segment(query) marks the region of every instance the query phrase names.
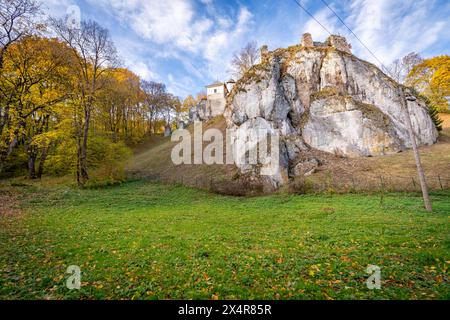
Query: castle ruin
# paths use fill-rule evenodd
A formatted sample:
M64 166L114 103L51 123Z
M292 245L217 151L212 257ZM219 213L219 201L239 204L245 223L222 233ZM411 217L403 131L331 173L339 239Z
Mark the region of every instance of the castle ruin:
M351 54L351 48L352 50L351 44L348 43L346 38L338 35L332 35L324 42L314 42L312 37L310 33L306 33L302 35L301 42L300 42L302 46L306 48L321 47L331 47L336 49L337 50L345 52Z
M301 45L304 47L314 47L313 38L312 40L312 35L310 33L306 33L302 35L301 41Z

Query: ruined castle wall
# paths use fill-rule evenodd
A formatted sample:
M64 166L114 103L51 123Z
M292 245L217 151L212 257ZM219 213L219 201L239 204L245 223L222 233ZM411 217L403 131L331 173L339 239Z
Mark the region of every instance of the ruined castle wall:
M345 37L338 36L332 35L334 36L330 36L327 41L328 45L337 49L338 50L351 54L351 46L347 41Z

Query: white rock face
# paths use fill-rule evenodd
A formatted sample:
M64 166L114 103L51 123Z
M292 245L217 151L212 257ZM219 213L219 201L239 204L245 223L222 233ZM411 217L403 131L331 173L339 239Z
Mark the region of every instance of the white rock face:
M335 97L317 100L311 103L309 118L303 129L303 140L310 146L319 150L351 157L379 155L401 150L402 146L402 142L396 133L395 128L389 118L378 109L370 105L365 105L357 102L351 98Z
M307 165L299 165L299 154L315 149L348 157L375 156L399 152L412 146L406 126L399 93L399 85L387 76L375 66L352 55L335 49L307 48L301 46L272 52L263 63L250 70L236 85L228 101L225 116L229 127L236 129L242 128L251 129L254 123L261 123L261 119L282 137L280 149L280 165L292 176L313 172L313 166L319 162L309 158ZM438 133L425 105L421 100L409 102L408 107L419 145L430 145L436 142ZM286 182L288 175L282 174L272 178L273 185L278 186ZM255 173L255 166L241 165L241 171Z
M189 116L190 122L199 121L207 121L215 117L223 115L225 110L226 105L226 101L224 97L222 99L218 99L202 100L198 105L194 107L189 110Z

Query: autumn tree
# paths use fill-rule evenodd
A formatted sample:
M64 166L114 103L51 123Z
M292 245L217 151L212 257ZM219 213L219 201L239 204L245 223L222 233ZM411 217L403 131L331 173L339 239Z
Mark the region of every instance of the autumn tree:
M175 116L174 117L175 109L174 104L176 97L170 93L166 93L162 98L162 115L165 121L167 127L168 126L169 126Z
M179 124L183 122L184 123L188 119L188 115L189 109L188 105L183 103L185 101L182 101L179 97L173 96L171 102L173 110L175 114L175 121L177 129L179 125Z
M0 71L3 66L4 56L9 47L24 37L32 34L43 27L43 25L38 23L36 19L40 12L40 5L38 1L32 0L2 0L0 3Z
M91 119L92 112L95 106L97 96L99 91L105 83L106 75L117 64L117 56L115 47L110 38L108 30L102 27L96 21L82 21L79 29L72 28L62 19L57 20L53 19L52 22L53 28L61 40L63 41L71 48L76 59L76 63L73 67L73 71L77 78L73 92L77 95L76 100L78 104L74 111L74 125L76 129L77 145L77 180L79 185L83 186L89 179L87 158L88 148L88 142Z
M1 107L7 116L2 121L0 128L1 143L0 150L0 167L20 143L24 143L28 156L30 177L35 179L34 165L39 149L33 142L34 137L46 131L55 108L66 100L69 96L64 84L66 80L70 63L70 50L62 43L55 39L48 39L29 36L11 45L5 55L3 71L0 75L0 87Z
M197 93L196 100L197 104L202 101L207 100L207 96L206 92L202 91L202 92Z
M79 185L95 184L103 180L108 183L124 179L124 163L132 153L128 146L143 140L147 134L157 132L163 125L173 126L175 120L182 119L185 115L186 105L178 98L168 93L164 84L142 81L136 74L124 68L118 68L116 51L107 31L95 22L82 22L80 26L72 27L63 20L50 20L57 37L53 39L30 35L36 31L37 25L32 30L32 10L15 12L4 9L11 4L34 4L38 2L11 0L0 4L3 19L6 11L12 13L14 28L2 34L2 65L0 76L0 174L5 163L9 173L27 168L29 179L39 178L44 173L60 175L75 173Z
M253 42L249 42L246 46L242 48L240 52L234 54L231 63L232 70L231 71L234 76L239 79L254 65L258 63L260 55L257 44L254 40Z
M159 117L162 116L167 94L166 90L166 86L164 84L151 81L142 81L141 85L144 95L144 100L143 102L147 119L148 125L148 134L155 134L157 129L156 122Z
M450 56L444 55L425 60L421 63L415 66L410 72L407 77L406 82L407 85L412 87L428 98L433 106L434 105L439 112L449 112L450 88Z
M144 93L141 89L139 77L127 69L122 68L118 68L110 71L104 85L100 91L97 100L98 107L96 110L96 117L105 131L111 134L111 138L114 143L123 140L132 143L141 139L145 134L145 111L142 104L145 98Z
M189 111L192 107L194 107L198 104L196 99L191 95L190 95L186 97L183 102L183 107L185 111Z

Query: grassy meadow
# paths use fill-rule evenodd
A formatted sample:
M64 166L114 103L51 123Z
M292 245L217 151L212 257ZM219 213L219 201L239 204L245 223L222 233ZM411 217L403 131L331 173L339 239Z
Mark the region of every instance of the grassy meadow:
M444 191L432 195L435 212L430 215L423 210L420 194L386 194L381 204L379 195L276 195L254 198L225 197L181 186L168 186L137 181L110 188L80 190L58 183L3 184L0 193L0 292L0 299L450 299L450 291L448 270L450 265L450 192ZM70 275L65 273L69 265L79 265L82 273L82 290L67 290L65 283ZM382 290L368 290L366 268L371 264L381 267Z

